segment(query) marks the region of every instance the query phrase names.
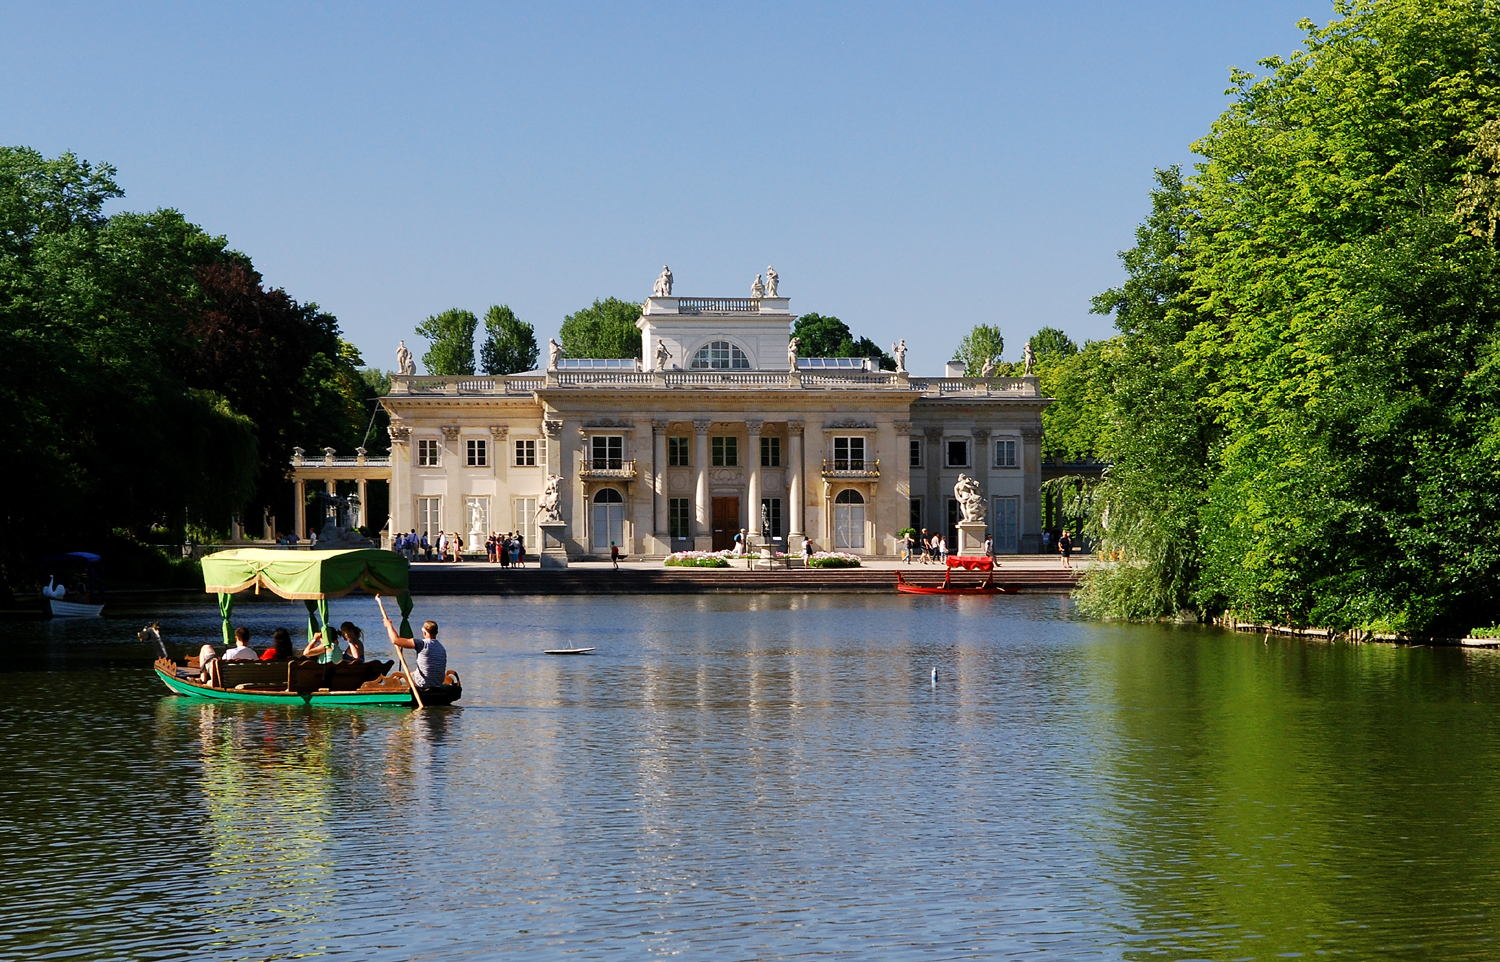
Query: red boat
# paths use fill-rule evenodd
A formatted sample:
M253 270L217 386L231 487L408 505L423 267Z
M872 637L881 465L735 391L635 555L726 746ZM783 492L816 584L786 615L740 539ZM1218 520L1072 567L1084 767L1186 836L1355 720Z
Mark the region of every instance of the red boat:
M987 556L966 557L962 556L950 556L947 560L944 580L941 586L927 586L915 585L905 582L903 572L897 571L896 591L905 593L947 595L993 595L1007 593L1008 589L994 584L994 558ZM985 581L977 585L956 585L951 582L951 571L956 568L988 572Z

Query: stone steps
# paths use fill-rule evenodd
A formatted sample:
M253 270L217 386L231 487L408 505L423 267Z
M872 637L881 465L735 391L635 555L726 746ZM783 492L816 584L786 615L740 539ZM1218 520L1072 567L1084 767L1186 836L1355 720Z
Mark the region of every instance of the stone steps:
M520 595L653 594L743 592L805 593L810 592L894 592L895 572L888 569L808 569L752 572L739 569L649 568L627 567L620 569L575 567L547 570L532 568L510 569L483 563L467 563L441 567L413 567L409 578L413 592L420 595ZM1068 593L1076 586L1078 570L1005 570L997 573L996 584L1019 591ZM902 570L908 584L941 585L943 578L942 568ZM955 573L956 583L976 584L983 578L977 572Z

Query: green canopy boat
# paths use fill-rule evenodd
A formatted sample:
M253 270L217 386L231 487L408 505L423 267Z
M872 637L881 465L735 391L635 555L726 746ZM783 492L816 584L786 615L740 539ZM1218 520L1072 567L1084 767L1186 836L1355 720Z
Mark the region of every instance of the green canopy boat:
M407 559L393 552L374 549L295 551L253 548L228 550L205 556L202 560L206 591L217 594L222 618L222 641L226 647L232 644L231 618L236 595L264 588L281 597L303 601L308 611L308 640L320 630L327 639L336 631L329 617L329 601L357 590L394 597L401 613L399 635L413 638L409 620L411 609ZM203 699L291 705L326 705L415 704L411 683L404 672L390 673L391 662L344 662L330 665L302 657L288 661L219 661L219 685L202 680L198 657L173 660L160 634L159 624L145 628L140 637L153 640L160 656L154 666L158 677L176 694ZM462 695L458 673L449 670L443 684L419 689L424 704L450 704Z

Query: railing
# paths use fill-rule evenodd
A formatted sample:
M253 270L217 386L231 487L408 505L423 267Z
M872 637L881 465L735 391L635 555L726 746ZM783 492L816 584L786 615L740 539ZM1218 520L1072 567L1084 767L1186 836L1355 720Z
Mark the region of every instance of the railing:
M704 313L760 313L760 298L685 298L678 298L678 314L697 315Z
M769 386L787 387L789 381L787 373L769 372L758 372L681 371L677 372L660 372L666 387L724 387Z
M1040 396L1036 377L976 378L920 378L884 371L832 371L807 372L691 370L687 371L565 370L550 372L547 376L455 377L393 375L391 395L525 395L545 389L550 381L554 386L569 387L763 388L804 389L839 390L875 389L908 390L936 396ZM717 301L755 301L751 299L710 299Z
M1036 396L1040 394L1036 377L975 378L922 378L912 377L910 381L910 388L927 394L950 395L975 395L1018 394L1026 396Z
M558 371L555 376L558 386L609 385L629 385L650 386L652 382L652 374L620 371Z
M872 462L859 459L836 459L831 461L825 458L822 463L821 477L830 480L838 479L847 480L871 480L880 478L878 458Z
M545 386L545 377L537 376L520 377L510 376L504 379L505 389L506 394L528 394L541 389Z
M362 460L346 456L329 459L324 457L304 458L299 461L294 458L291 463L294 467L303 468L324 468L329 467L342 468L365 467L390 467L390 457L366 457Z
M899 376L891 372L868 372L850 371L846 373L820 373L814 374L803 371L801 375L801 382L804 387L828 389L852 389L894 386L897 382Z
M595 467L593 461L586 461L584 466L579 473L580 479L593 480L633 480L637 477L636 460L622 461L619 467Z

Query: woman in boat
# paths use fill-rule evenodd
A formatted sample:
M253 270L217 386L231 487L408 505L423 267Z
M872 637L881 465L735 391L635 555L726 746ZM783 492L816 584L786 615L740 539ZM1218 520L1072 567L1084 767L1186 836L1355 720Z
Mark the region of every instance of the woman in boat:
M344 654L339 642L338 634L334 633L328 644L324 642L323 631L314 633L312 640L305 646L301 657L310 658L316 657L319 663L327 665L335 664L343 659Z
M273 646L261 654L261 661L289 661L296 657L290 638L290 632L284 628L276 628L272 634Z
M339 631L346 645L343 660L349 662L363 662L365 658L365 649L362 638L362 630L351 622L347 621L340 626Z

